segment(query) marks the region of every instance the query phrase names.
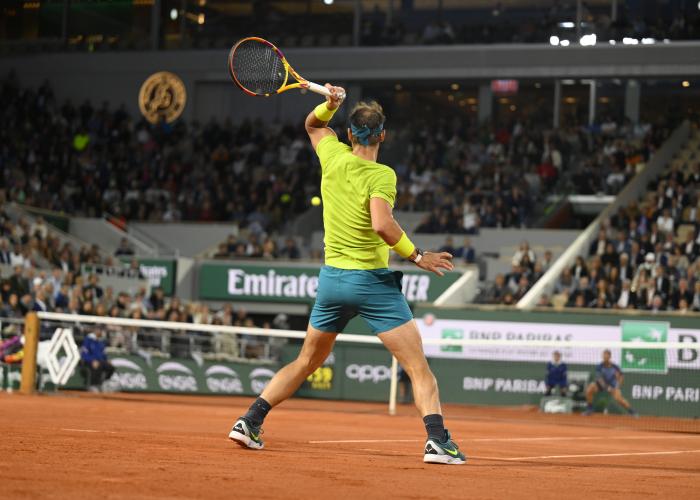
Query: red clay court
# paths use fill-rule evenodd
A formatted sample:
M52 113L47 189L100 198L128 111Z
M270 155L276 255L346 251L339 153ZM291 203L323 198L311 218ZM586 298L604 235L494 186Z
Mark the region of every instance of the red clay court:
M386 416L386 405L293 399L273 411L265 424L266 449L259 452L240 449L226 438L231 422L249 406L250 398L123 395L106 396L65 394L54 396L15 396L0 394L2 493L3 498L348 498L477 498L481 499L552 498L697 498L700 481L700 434L635 431L633 420L617 417L595 417L583 421L578 416L556 421L524 409L502 409L449 406L445 408L447 424L470 459L464 467L422 464L423 427L412 406L400 407L398 417Z

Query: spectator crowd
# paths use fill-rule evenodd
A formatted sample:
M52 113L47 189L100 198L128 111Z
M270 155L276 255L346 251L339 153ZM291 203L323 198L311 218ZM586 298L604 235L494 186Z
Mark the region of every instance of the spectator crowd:
M407 210L429 211L415 231L425 233L458 233L475 234L482 228L529 227L542 212L535 208L545 206L547 195L563 191L572 191L582 194L616 194L646 161L669 132L665 126L633 125L628 121L620 124L609 118L594 126L569 127L553 130L541 123L517 120L510 126L501 126L489 129L470 126L466 121L456 118L449 122L443 119L436 124L423 124L398 131L398 143L407 146L403 157L399 156L395 164L399 185L397 208Z
M543 306L613 309L637 309L657 313L665 311L700 312L700 163L696 157L685 163L675 160L669 170L652 184L652 189L641 202L634 202L623 208L605 222L585 255L578 256L573 265L565 269L554 285L551 297L543 294L538 305ZM522 242L511 263L512 267L510 273L497 275L494 283L486 288L479 297L478 302L510 305L515 304L546 271L552 263L552 254L548 250L540 260L526 242Z

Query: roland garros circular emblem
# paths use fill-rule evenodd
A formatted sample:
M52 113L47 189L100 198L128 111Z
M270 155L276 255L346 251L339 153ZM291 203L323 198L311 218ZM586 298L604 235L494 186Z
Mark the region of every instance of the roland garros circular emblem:
M186 90L183 82L176 74L163 71L152 74L142 85L139 94L139 107L144 117L150 122L155 124L162 120L167 123L171 123L177 119L183 112L186 102Z

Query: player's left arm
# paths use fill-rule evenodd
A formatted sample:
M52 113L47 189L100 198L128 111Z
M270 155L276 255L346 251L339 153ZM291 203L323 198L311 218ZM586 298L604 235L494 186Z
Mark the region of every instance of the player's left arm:
M318 143L324 138L331 135L335 136L335 133L328 125L333 116L342 103L344 98L338 96L345 96L345 92L343 88L333 86L328 83L324 86L330 90L331 96L326 97L326 102L319 105L310 112L305 121L305 128L310 139L313 149L316 150Z

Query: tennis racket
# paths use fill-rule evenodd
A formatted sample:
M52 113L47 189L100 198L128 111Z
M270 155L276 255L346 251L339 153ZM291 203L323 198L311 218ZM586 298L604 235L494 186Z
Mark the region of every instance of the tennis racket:
M258 37L248 37L237 42L230 51L228 59L228 71L233 81L247 94L253 96L269 96L297 88L309 90L327 97L332 95L326 87L309 81L300 76L290 65L280 50L273 43ZM288 83L291 75L296 82ZM337 97L344 100L344 94Z

